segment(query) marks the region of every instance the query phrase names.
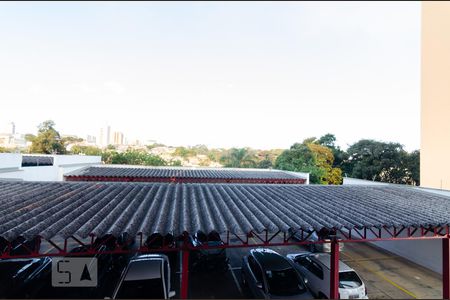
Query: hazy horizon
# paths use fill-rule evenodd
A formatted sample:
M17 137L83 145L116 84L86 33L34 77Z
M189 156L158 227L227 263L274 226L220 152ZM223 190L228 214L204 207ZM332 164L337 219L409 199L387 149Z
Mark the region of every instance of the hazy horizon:
M420 149L420 3L312 3L273 2L255 3L196 2L160 3L106 3L71 2L17 3L0 3L0 73L1 125L14 120L18 133L35 133L40 122L51 119L62 134L99 135L100 128L107 124L131 138L150 139L173 146L204 144L213 148L250 147L260 149L286 148L306 138L331 133L335 134L339 145L344 148L362 138L402 143L408 151Z

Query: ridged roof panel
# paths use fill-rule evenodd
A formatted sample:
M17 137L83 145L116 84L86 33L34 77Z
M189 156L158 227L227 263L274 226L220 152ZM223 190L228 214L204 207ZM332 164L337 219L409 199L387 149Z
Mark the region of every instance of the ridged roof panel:
M44 182L0 182L0 235L11 241L20 236L31 238L39 235L47 239L57 236L66 237L73 235L86 237L90 234L101 236L108 234L119 235L123 233L134 235L141 233L147 236L153 233L180 235L184 232L193 233L200 230L206 233L213 231L223 232L228 231L238 234L267 230L273 232L280 230L285 232L291 229L354 228L388 226L441 226L450 224L450 198L410 188L393 186L339 186L240 184L144 183Z

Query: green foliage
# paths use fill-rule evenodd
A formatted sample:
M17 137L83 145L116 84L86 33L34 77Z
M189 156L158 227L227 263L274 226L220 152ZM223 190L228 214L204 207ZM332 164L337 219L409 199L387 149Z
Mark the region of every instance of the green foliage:
M192 157L196 155L197 154L195 151L195 150L185 147L177 147L175 150L174 155L177 156L184 158L182 159L187 159L188 157Z
M222 151L218 149L210 149L207 154L206 154L209 160L215 162L220 162L221 158L223 155L223 151Z
M278 169L300 172L306 172L310 173L310 182L317 184L342 184L342 171L338 168L333 168L334 157L330 148L319 144L320 138L318 141L314 138L309 138L300 143L295 143L289 150L285 150L277 159L274 166Z
M309 149L313 152L316 166L320 168L324 172L322 178L320 178L322 184L331 184L338 185L343 183L342 175L342 170L338 168L334 168L333 165L334 161L334 157L333 153L331 149L325 146L315 143L317 142L313 142L308 144Z
M323 183L323 179L322 179L325 175L325 170L321 169L316 163L316 159L314 154L308 146L306 139L303 143L296 143L291 146L289 150L285 150L276 160L275 164L275 168L278 169L299 172L305 172L310 173L310 182L318 184Z
M25 140L28 142L33 142L33 141L36 137L35 135L31 134L25 134Z
M170 166L182 166L182 162L179 160L172 160L167 164Z
M251 151L249 148L244 148L236 149L238 148L233 148L224 153L220 159L220 161L225 167L238 168L255 168L257 164L255 155Z
M273 162L269 159L265 159L258 162L257 167L257 168L264 169L268 169L273 167Z
M408 177L407 184L415 185L419 186L420 184L420 152L419 150L415 150L409 154L406 160L406 167L408 171Z
M330 149L333 153L334 158L333 167L340 168L344 173L348 173L348 169L349 167L347 162L348 158L348 153L340 149L340 147L336 145L336 139L335 135L328 133L321 137L317 140L317 143Z
M60 136L59 132L55 130L55 124L52 120L48 120L41 123L38 127L38 135L32 139L32 144L30 148L30 152L35 153L39 153L50 154L54 153L58 154L62 154L66 153L66 149L63 141Z
M74 154L82 154L87 155L100 156L102 155L102 151L100 148L92 146L84 146L74 145L71 149L71 153Z
M11 152L11 149L6 148L4 147L0 147L0 153L7 153Z
M403 184L419 184L419 163L420 155L418 151L408 154L399 143L388 143L371 140L361 140L350 146L348 150L349 158L350 173L351 177L376 181Z
M165 160L158 156L150 154L145 151L139 150L129 150L120 153L114 150L105 150L102 155L102 161L108 164L118 164L135 165L158 166L164 166L169 164Z
M335 135L328 133L318 139L314 137L306 139L301 143L296 143L287 150L278 149L266 150L255 150L250 148L210 149L204 145L198 145L191 147L176 147L174 156L180 157L184 160L203 154L207 159L199 157L201 166L209 166L211 162L219 162L226 167L243 168L274 168L299 172L306 172L310 174L310 182L320 184L341 184L343 172L348 177L394 183L416 185L420 185L420 154L419 150L407 153L399 143L388 143L365 139L359 141L350 146L347 151L342 150L336 143ZM148 150L166 145L156 143L147 146L147 150L138 150L129 149L124 152L118 151L114 145L108 145L106 149L102 150L96 147L74 145L71 149L72 154L101 155L103 162L109 164L122 164L156 166L181 166L183 162L179 160L171 160L167 161L156 155L149 154ZM39 125L38 135L26 134L25 139L32 142L29 152L50 154L54 153L61 154L66 153L66 144L80 142L81 139L74 137L67 137L61 138L59 132L55 130L55 122L48 120ZM0 147L0 152L10 152L13 150Z
M159 143L154 143L150 145L148 145L146 146L147 150L150 150L157 147L163 147L166 145Z
M69 144L78 143L83 141L83 139L78 137L68 136L64 137L61 138L61 139L63 143L63 144L67 146Z

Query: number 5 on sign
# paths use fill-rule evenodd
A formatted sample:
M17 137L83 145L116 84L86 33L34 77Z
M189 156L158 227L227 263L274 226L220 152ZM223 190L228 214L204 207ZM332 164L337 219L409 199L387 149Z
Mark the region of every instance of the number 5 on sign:
M57 272L61 274L65 274L64 273L68 275L67 278L68 278L67 281L61 281L57 282L60 284L70 284L71 282L71 272L66 270L66 271L61 268L63 268L62 265L70 263L70 261L68 260L59 260L57 263ZM60 277L61 278L63 275L60 276Z
M52 287L97 287L97 258L85 257L57 257L52 259Z

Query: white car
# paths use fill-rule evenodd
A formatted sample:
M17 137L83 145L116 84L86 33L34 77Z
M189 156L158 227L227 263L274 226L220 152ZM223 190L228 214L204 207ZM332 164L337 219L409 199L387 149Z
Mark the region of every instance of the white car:
M287 258L293 262L296 269L308 280L307 285L314 295L319 298L330 298L330 264L331 256L327 253L321 253L301 252L303 253L292 254L288 254ZM339 299L368 299L366 286L356 272L342 261L339 261Z
M175 292L170 290L170 266L169 261L166 255L158 254L148 254L144 255L140 255L130 260L122 275L113 295L113 299L168 299L175 296Z

